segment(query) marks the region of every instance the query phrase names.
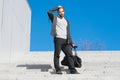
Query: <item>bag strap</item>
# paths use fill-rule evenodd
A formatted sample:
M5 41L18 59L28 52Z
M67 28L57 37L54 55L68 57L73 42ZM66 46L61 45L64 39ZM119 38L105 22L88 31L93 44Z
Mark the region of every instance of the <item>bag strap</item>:
M79 46L74 46L73 49L74 47L75 56L77 56L77 50L75 49Z

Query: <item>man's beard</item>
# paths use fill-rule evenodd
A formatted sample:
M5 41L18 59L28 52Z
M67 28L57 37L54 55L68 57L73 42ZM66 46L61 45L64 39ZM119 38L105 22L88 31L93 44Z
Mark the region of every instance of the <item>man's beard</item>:
M59 15L60 18L63 18L65 16L63 15Z

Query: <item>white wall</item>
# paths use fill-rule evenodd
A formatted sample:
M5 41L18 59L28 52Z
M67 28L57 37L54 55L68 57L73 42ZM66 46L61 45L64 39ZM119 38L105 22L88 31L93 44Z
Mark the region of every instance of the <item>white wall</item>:
M2 14L3 4L3 0L0 0L0 52L2 50L1 47L1 34L2 22Z
M30 46L30 32L31 16L31 11L28 4L26 0L1 0L0 3L1 4L3 5L0 5L0 11L3 11L1 12L0 13L3 13L1 17L0 18L2 20L0 24L3 24L1 25L1 29L0 33L1 35L0 37L1 41L0 43L1 47L0 52L0 62L16 62L14 61L22 59L22 55L24 55L24 54L29 52Z
M1 50L1 29L2 17L2 0L0 0L0 52Z

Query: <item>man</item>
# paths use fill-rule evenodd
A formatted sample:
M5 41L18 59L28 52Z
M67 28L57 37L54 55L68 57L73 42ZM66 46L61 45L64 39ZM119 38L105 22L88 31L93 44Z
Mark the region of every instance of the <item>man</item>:
M57 74L62 74L59 64L59 58L61 50L64 52L68 59L69 65L69 69L71 74L75 74L78 73L76 69L75 68L73 58L71 46L74 47L74 45L71 39L70 34L70 27L69 23L64 17L64 8L62 6L58 6L58 7L53 8L48 11L48 15L52 23L52 29L51 34L54 38L54 66ZM58 15L59 16L54 16L53 13L55 11L57 11Z

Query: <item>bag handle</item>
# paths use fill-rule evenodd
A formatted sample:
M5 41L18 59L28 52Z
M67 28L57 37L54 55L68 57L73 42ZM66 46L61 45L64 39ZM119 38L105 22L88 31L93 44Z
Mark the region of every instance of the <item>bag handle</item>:
M77 56L77 50L75 49L79 46L74 46L73 49L74 47L75 56Z

